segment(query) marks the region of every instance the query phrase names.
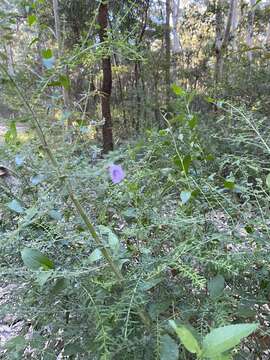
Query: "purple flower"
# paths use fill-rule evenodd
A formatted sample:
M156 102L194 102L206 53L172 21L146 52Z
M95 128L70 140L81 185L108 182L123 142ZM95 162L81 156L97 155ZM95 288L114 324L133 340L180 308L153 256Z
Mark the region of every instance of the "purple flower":
M125 177L125 174L121 166L113 164L109 166L109 171L111 179L114 184L120 183Z

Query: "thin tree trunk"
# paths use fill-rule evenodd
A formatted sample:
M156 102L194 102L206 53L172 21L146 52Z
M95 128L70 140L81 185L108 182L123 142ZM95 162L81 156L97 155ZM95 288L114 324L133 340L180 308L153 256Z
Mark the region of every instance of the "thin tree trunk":
M147 114L146 112L148 107L147 104L147 95L145 82L143 77L142 72L141 64L139 62L138 67L140 75L141 84L143 96L143 120L145 124L147 120Z
M117 77L119 88L120 99L121 103L123 118L124 125L127 131L127 120L125 108L124 96L122 82L120 75L117 72ZM116 55L114 53L114 58L115 66L119 67L119 63Z
M61 35L60 19L59 14L59 7L58 0L53 0L54 22L55 20L55 33L58 46L58 57L61 57L63 54L63 47ZM67 111L70 107L69 90L64 87L62 87L63 98L64 100L64 105ZM68 78L68 72L66 68L66 74L65 74ZM71 125L70 122L69 125Z
M265 44L267 48L270 48L270 18L268 21L268 26L266 31ZM268 5L266 9L268 10L266 11L270 11L270 1L268 0L268 4L266 5Z
M180 0L172 0L172 33L173 37L172 46L172 52L173 54L177 54L181 52L181 44L180 37L178 31L178 26L180 14Z
M176 83L178 74L177 67L178 62L182 49L181 43L178 26L179 25L180 11L180 0L171 0L172 14L172 52L173 56L172 61L172 68L171 81Z
M218 0L217 4L216 15L216 48L215 46L216 54L216 61L215 78L217 83L223 78L223 73L224 55L227 49L227 45L228 45L232 22L233 11L235 7L235 0L230 0L230 6L226 26L225 30L223 35L223 13L222 9L223 7L222 0Z
M236 36L236 32L238 27L239 21L239 0L235 0L233 9L232 20L231 28L232 40L232 45L234 50L238 49L237 48Z
M141 90L139 86L139 81L140 75L139 70L138 61L135 62L134 71L135 80L136 94L136 109L137 107L135 123L134 125L137 132L138 131L140 126L140 122L141 106Z
M170 90L171 80L170 74L171 56L171 50L170 29L170 12L171 14L170 0L166 0L166 13L165 34L165 76L166 96L166 107L168 108L170 100L171 88Z
M58 0L53 0L53 9L54 13L55 29L55 33L58 45L58 55L61 56L62 52L62 44L61 37L60 22L59 11Z
M140 127L140 123L142 111L140 111L146 107L142 106L143 101L145 106L145 97L146 99L145 89L143 81L141 77L141 73L140 62L138 61L135 62L134 71L135 82L136 92L137 105L136 107L137 109L136 114L137 112L135 123L135 128L137 132L139 131ZM136 46L138 47L142 41L146 29L148 17L148 13L150 5L150 1L146 0L143 8L142 19L142 25L140 33L138 38L136 41ZM142 87L139 86L140 80L141 80ZM144 119L145 121L145 116Z
M219 82L220 76L221 78L222 66L222 53L221 55L222 43L223 23L223 5L222 0L217 0L215 12L216 32L215 49L216 57L215 78L216 82Z
M118 81L120 98L122 110L124 126L128 132L127 123L127 119L125 107L124 95L122 82L121 77L117 72L116 76ZM114 65L118 67L120 64L116 54L113 54ZM108 18L108 22L111 29L112 28L112 24L110 20ZM112 35L112 39L114 39L113 33Z
M269 22L266 36L266 45L270 47L270 20Z
M250 9L248 13L248 23L247 36L246 41L248 48L252 48L253 44L253 40L254 24L254 6L256 2L256 0L250 0ZM247 54L249 63L251 65L253 57L253 52L249 50Z
M112 76L111 61L109 55L106 55L102 60L102 64L103 76L101 94L101 102L102 116L105 122L102 129L103 137L103 153L105 154L112 150L113 150L113 141L112 122L110 105L110 101L112 86ZM99 34L100 42L103 43L107 38L108 16L108 3L101 3L99 7L98 19L99 29Z

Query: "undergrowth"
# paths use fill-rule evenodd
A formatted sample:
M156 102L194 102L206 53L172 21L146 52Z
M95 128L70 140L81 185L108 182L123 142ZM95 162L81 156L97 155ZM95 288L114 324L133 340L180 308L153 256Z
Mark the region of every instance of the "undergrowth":
M6 283L16 284L10 303L0 310L2 314L11 313L26 321L22 334L8 342L4 359L57 359L60 353L66 359L164 359L167 348L179 342L167 321L173 319L190 323L202 337L212 328L234 323L257 322L261 324L260 330L234 351L234 359L258 359L269 347L269 298L270 294L269 271L269 190L265 181L269 172L269 126L265 118L254 119L254 113L227 103L218 103L216 112L206 116L190 111L191 94L181 94L175 101L174 111L163 115L166 126L161 130L149 130L139 138L102 158L96 145L76 132L71 143L67 141L66 132L57 123L44 129L62 170L63 177L68 176L74 191L111 253L124 278L123 284L119 283L74 209L63 180L50 165L36 138L21 145L15 137L7 139L9 144L0 148L3 164L12 171L7 176L1 177L1 225L0 258L1 274ZM21 251L26 248L36 249L53 261L54 269L50 272L29 270L22 261ZM108 175L108 166L113 163L120 163L126 172L125 181L113 185ZM194 359L180 344L180 359Z

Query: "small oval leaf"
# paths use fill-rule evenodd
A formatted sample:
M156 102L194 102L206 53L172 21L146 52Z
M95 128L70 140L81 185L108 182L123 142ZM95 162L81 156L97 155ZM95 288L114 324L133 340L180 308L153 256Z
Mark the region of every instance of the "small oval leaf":
M28 25L31 26L36 23L37 19L35 15L33 14L32 14L27 17Z
M89 257L89 261L87 262L91 263L95 262L101 259L102 257L102 253L100 249L98 248L94 250Z
M180 196L182 203L182 204L186 204L189 200L191 197L191 192L189 191L182 191L180 195Z
M224 183L224 188L231 190L233 190L235 188L235 184L234 182L229 180L225 180Z
M20 202L14 199L15 200L13 200L7 204L7 207L12 211L16 212L16 213L20 214L24 213L25 210L20 203Z
M44 255L38 250L30 248L24 248L21 252L22 259L25 266L29 268L31 270L37 270L41 269L46 270L54 269L54 265L52 261L46 256Z
M179 96L183 96L187 94L186 93L184 89L179 86L175 84L174 83L171 87L171 88L175 95Z
M225 283L224 277L220 275L218 275L213 278L209 280L208 284L208 288L209 294L212 299L216 299L217 298L222 294L224 289Z

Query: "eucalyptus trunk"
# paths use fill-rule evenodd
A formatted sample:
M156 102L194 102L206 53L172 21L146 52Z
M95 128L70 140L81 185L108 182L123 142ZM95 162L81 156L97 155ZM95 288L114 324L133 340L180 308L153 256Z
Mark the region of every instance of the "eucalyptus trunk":
M180 0L172 0L172 40L173 38L172 45L172 52L173 54L177 54L181 52L181 43L179 34L178 29L180 13Z
M250 0L250 8L248 14L247 34L246 42L249 49L250 49L252 48L253 44L254 26L254 7L256 3L256 0ZM251 49L250 51L249 50L247 54L249 63L251 65L253 57L253 53Z
M232 45L234 50L238 49L237 48L237 44L236 40L237 34L236 34L239 23L240 16L239 15L239 0L235 0L233 10L232 18L231 31Z
M170 91L171 79L170 73L171 57L171 50L170 29L170 12L171 14L170 0L166 0L166 12L165 33L165 77L166 97L166 104L167 108L168 108L170 100L170 95L171 89Z
M226 53L229 41L233 15L235 7L236 0L230 0L230 3L225 30L223 31L224 24L223 17L223 4L222 0L218 0L217 4L216 13L216 43L215 47L216 55L216 61L215 78L217 83L222 80L223 76L224 58L225 53Z

